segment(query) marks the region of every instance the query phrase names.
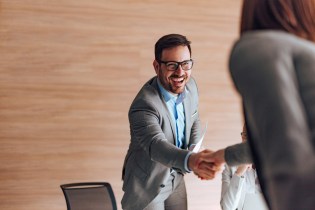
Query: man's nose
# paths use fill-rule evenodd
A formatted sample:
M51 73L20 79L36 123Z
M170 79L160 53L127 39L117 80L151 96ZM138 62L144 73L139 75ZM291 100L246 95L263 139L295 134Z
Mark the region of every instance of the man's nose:
M184 70L183 70L181 65L178 65L177 70L176 68L175 73L180 74L180 75L183 74Z

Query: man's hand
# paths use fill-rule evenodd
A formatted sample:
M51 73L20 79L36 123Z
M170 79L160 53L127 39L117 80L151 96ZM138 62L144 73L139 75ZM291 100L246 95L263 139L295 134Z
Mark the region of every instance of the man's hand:
M205 161L203 162L211 163L218 167L221 167L225 162L225 151L224 149L220 149L215 152L207 153L205 153L201 156L200 161Z
M189 167L198 177L202 179L209 180L214 178L217 172L221 170L221 166L222 164L217 163L214 161L216 156L217 159L216 155L221 155L221 153L213 152L210 150L202 150L204 151L198 153L194 153L190 155L188 165ZM224 158L224 150L223 152L223 160Z

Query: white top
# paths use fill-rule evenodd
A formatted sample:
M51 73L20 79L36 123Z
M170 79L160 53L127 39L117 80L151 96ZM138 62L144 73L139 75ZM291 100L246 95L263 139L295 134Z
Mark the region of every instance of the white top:
M225 164L225 168L222 173L222 182L221 195L221 199L220 203L223 210L243 210L245 197L247 193L254 194L260 194L262 199L262 203L266 203L264 202L259 183L257 176L256 170L252 169L247 169L243 176L239 177L239 176L235 174L237 167L230 167Z
M262 194L258 193L252 194L254 193L246 193L245 199L244 201L244 205L242 210L268 210L267 206L263 197L262 198Z

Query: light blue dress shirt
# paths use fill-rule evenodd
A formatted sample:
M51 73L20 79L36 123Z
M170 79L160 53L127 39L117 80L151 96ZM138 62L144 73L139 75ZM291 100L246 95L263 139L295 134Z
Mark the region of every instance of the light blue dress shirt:
M185 89L183 93L176 95L173 94L168 91L163 87L158 78L158 85L160 92L162 95L169 111L170 112L173 119L173 121L176 127L176 145L178 148L182 148L184 144L185 138L185 115L183 101L185 98L187 90ZM189 152L185 159L185 167L186 171L190 172L190 171L187 164L189 156L192 154L190 153Z

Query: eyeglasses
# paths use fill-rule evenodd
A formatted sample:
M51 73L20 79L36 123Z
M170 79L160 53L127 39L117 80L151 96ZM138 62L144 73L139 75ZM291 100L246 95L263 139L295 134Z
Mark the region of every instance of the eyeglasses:
M181 62L171 61L159 61L157 62L162 63L166 65L167 70L172 71L176 71L180 65L182 69L186 71L190 70L191 68L192 70L193 65L193 61L191 58L190 60L186 60Z

